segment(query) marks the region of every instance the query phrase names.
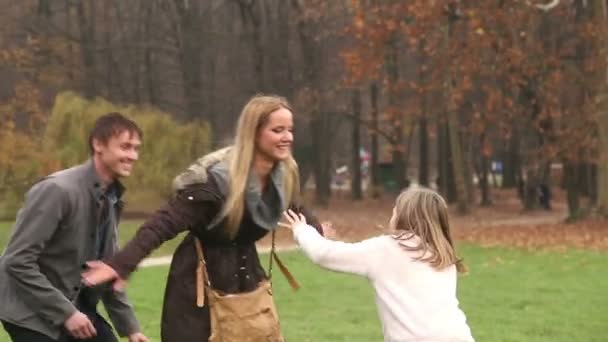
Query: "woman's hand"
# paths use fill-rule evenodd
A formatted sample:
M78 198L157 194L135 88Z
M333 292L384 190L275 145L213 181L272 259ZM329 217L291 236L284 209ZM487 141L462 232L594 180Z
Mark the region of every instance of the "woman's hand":
M113 288L117 291L122 291L126 286L126 280L120 278L117 272L113 268L106 264L100 261L90 261L92 262L87 262L88 270L82 274L82 282L89 287L94 286L114 280Z
M323 236L328 239L333 240L335 240L336 236L336 232L331 222L330 221L326 221L321 223L321 226L323 230Z

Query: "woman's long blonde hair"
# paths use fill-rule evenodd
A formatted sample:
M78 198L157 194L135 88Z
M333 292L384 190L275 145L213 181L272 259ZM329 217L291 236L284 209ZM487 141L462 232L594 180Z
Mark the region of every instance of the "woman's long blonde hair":
M455 264L459 274L467 271L463 261L457 257L450 232L447 203L437 192L426 188L411 188L402 192L396 200L394 218L391 222L393 231L397 232L394 238L399 241L401 246L406 250L420 252L421 256L417 260L428 262L438 271ZM413 236L417 236L421 239L419 244L412 246L403 242L410 240Z
M238 232L244 214L245 204L245 195L248 179L256 151L256 138L259 131L266 124L271 113L282 108L293 111L285 98L274 95L256 95L250 99L243 109L237 123L234 143L229 160L229 194L223 207L223 215L227 218L225 227L230 237L234 238ZM282 162L284 170L283 174L284 196L288 205L297 199L299 192L299 180L298 165L291 156Z

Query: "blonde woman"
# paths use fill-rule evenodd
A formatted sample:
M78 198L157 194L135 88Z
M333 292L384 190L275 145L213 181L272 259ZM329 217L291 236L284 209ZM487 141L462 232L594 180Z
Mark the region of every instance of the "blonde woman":
M238 121L234 145L201 158L186 171L175 179L176 196L141 226L132 240L115 256L104 263L90 263L90 270L83 274L83 281L90 286L113 280L120 284L135 270L139 262L164 242L187 230L187 235L174 253L166 286L161 326L162 342L188 341L207 341L212 333L210 320L209 305L198 305L196 274L198 264L196 238L201 242L208 277L214 289L225 294L250 293L266 278L254 243L276 228L283 212L297 201L299 186L297 166L290 151L293 140L293 115L289 103L280 96L255 96L244 107ZM281 341L280 333L268 337L267 341ZM319 228L315 218L309 217ZM224 336L222 341L232 341Z
M305 253L312 261L329 270L360 275L368 278L374 288L385 341L468 342L473 340L465 315L461 310L456 295L457 273L464 272L465 268L461 261L457 258L450 234L447 206L443 198L431 189L414 188L405 191L397 198L390 221L391 234L372 238L358 243L349 243L327 240L306 224L306 218L291 211L285 213L296 240Z

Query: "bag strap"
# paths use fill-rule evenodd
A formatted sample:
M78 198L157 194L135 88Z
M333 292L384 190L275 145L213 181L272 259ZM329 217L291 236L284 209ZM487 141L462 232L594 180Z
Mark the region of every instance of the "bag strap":
M269 279L272 280L272 272L273 260L274 260L294 291L296 291L301 287L295 278L279 258L276 252L275 240L276 230L272 230L272 236L271 249L269 259Z
M198 261L196 272L196 303L197 307L205 307L205 285L211 286L204 257L201 243L199 239L196 237L194 237Z
M196 271L196 305L199 307L205 307L205 285L211 286L210 279L208 275L205 258L204 257L202 244L198 238L194 237L198 263ZM275 244L276 231L272 230L272 236L271 249L269 259L268 277L270 281L272 278L273 260L275 262L287 280L294 291L296 291L301 287L297 281L280 259L276 253L276 242Z

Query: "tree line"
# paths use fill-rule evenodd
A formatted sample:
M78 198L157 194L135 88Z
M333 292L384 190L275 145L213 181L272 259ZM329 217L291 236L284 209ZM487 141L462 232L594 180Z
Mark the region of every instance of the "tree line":
M98 97L117 104L148 106L167 113L177 123L199 122L209 126L209 149L228 143L239 110L248 97L256 93L277 93L290 99L296 111L296 153L304 179L314 179L317 203L326 204L332 192L332 176L337 165L349 165L352 197L362 198L360 149L370 150L371 196L378 196L382 185L382 167L390 165L390 178L396 190L412 182L435 185L465 214L474 204L491 205L491 165L502 164L503 186L518 189L524 208L536 208L539 185L564 186L572 219L593 212L605 213L608 196L608 168L606 161L608 118L606 99L607 13L605 0L526 1L418 0L405 1L389 0L124 0L26 0L18 2L0 0L0 71L5 81L0 87L3 139L15 139L14 134L37 135L48 125L56 95L65 90L77 91L89 102ZM561 164L564 176L559 185L551 180L551 165ZM4 152L2 159L29 159Z

